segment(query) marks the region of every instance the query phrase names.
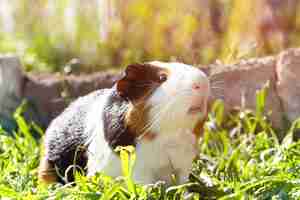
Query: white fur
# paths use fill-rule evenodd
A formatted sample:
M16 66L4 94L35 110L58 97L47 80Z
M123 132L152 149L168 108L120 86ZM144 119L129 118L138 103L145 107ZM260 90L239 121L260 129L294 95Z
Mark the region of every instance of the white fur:
M117 176L121 175L120 166L119 160L113 151L109 146L104 137L104 127L102 115L104 110L104 106L108 98L109 92L106 92L100 102L96 102L92 105L90 110L86 119L87 131L91 133L91 138L87 141L88 147L88 161L87 166L88 172L88 176L94 175L97 172L102 171L112 176Z
M143 137L139 138L136 148L137 159L134 170L134 179L138 182L146 184L152 183L159 180L163 180L170 183L172 174L177 174L179 184L186 181L192 165L192 161L197 154L197 143L195 135L192 133L196 122L206 113L206 104L209 94L209 90L197 93L191 89L194 83L209 84L206 75L198 69L181 63L164 63L155 61L150 63L160 67L168 68L171 73L167 81L162 84L147 100L147 105L151 107L150 112L150 118L153 122L147 126L148 130L156 134L155 140L145 140ZM119 157L109 147L104 138L102 119L103 105L107 98L103 98L103 102L96 102L93 106L87 118L88 130L93 133L92 139L89 146L88 175L93 175L100 170L110 176L116 177L122 175ZM196 101L202 102L204 107L202 113L196 114L189 114L188 111Z

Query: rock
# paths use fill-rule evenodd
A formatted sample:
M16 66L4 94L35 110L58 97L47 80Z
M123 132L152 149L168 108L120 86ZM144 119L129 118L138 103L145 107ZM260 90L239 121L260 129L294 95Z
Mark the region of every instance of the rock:
M241 61L237 64L224 66L212 66L210 74L212 80L213 93L214 99L218 98L220 91L213 88L215 87L222 88L224 94L223 99L225 106L225 110L229 112L237 107L241 108L256 109L256 92L261 89L269 82L270 86L267 92L268 93L266 101L266 111L271 111L271 121L275 127L282 127L283 121L283 112L280 100L277 94L276 87L276 75L275 71L276 61L274 57L268 57L264 58L256 59L252 59L245 61ZM218 84L218 81L222 81L222 83ZM217 84L214 84L215 81Z
M22 96L22 86L25 80L21 69L21 65L20 61L17 56L7 55L4 55L0 56L0 115L1 115L6 118L11 118L12 114L15 110L18 105L20 104Z
M36 106L41 114L43 119L44 119L46 124L49 124L50 120L52 120L58 113L64 109L67 105L60 97L61 89L60 79L56 76L45 76L47 77L39 76L34 76L28 75L28 80L25 86L24 87L24 97L31 100Z
M266 102L266 111L272 111L271 116L271 120L274 126L279 128L283 127L283 119L286 114L291 122L300 116L300 82L297 77L300 77L300 49L293 49L284 52L277 56L258 58L247 60L243 60L236 64L232 65L224 65L220 63L204 68L205 72L210 75L212 82L214 100L222 95L227 113L237 107L253 109L256 107L256 91L263 88L268 81L270 85ZM40 75L27 74L28 81L22 87L22 73L15 68L7 69L2 66L8 66L21 65L15 60L8 57L6 61L1 61L0 87L5 88L0 90L0 99L5 108L1 108L0 113L5 113L5 116L9 116L19 102L11 100L10 96L21 97L29 99L31 103L31 108L35 108L36 113L41 113L37 118L44 122L46 125L62 111L73 100L94 90L111 87L115 81L119 78L119 74L108 72L102 72L86 75L80 74L65 76L64 77L57 74L48 75L38 74ZM10 82L3 81L3 77Z
M99 89L108 88L112 86L115 81L118 77L118 75L113 73L105 72L107 73L96 73L88 75L79 75L77 76L73 75L64 77L57 74L56 75L42 74L38 75L30 74L27 75L29 80L26 84L24 90L24 97L28 98L35 104L39 111L42 115L43 120L45 120L47 124L54 118L63 111L70 102L71 101L81 96L83 96L95 90Z
M33 121L45 127L46 123L42 119L37 107L28 99L24 99L24 87L26 84L27 79L22 70L22 66L18 57L11 55L4 55L0 57L0 124L3 129L10 133L17 129L17 125L13 117L15 110L19 107L23 100L27 100L27 103L25 109L22 114L25 119L29 122Z
M1 127L9 133L17 129L17 125L13 118L13 114L16 108L18 107L22 100L22 86L24 83L25 79L21 69L21 65L20 61L17 56L9 55L1 55L0 58L0 123Z
M280 97L284 111L290 121L294 121L296 119L300 117L300 60L300 49L291 49L280 54L278 58L276 71L278 79L277 86L277 92Z

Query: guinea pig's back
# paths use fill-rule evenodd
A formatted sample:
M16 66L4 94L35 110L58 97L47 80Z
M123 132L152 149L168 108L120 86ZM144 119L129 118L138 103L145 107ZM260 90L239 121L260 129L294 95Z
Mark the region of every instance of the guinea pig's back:
M72 103L71 103L69 107L55 119L51 123L46 132L44 142L45 151L41 161L39 172L39 178L46 182L58 181L63 182L67 181L61 178L66 175L65 172L69 166L76 164L76 167L80 167L83 171L87 162L86 148L86 143L91 136L91 132L87 131L89 124L87 124L89 113L98 102L102 102L109 90L98 90L78 99ZM67 176L69 181L73 179L72 173L71 169ZM94 118L101 118L102 112L98 116L94 116ZM62 176L58 176L59 173Z

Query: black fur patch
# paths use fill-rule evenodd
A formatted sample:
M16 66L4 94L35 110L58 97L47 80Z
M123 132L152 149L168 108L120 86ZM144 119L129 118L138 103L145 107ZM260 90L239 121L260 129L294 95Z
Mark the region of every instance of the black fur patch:
M73 181L73 170L70 170L66 177L64 177L66 171L71 165L79 167L85 171L86 166L87 162L86 147L85 145L87 140L89 137L85 130L86 126L85 122L88 110L90 106L96 101L102 97L104 90L99 90L78 99L74 102L60 115L54 120L52 122L46 132L45 141L46 154L45 155L47 160L55 166L58 170L59 174L65 178L69 181ZM63 183L66 181L59 176L58 175L58 180Z
M119 146L135 145L135 135L129 132L124 123L125 116L129 106L129 102L118 95L114 86L111 90L99 90L78 99L73 103L60 115L52 122L46 132L45 141L45 149L46 147L45 158L52 164L53 164L58 171L58 181L62 183L73 181L74 170L70 166L76 167L77 170L86 172L86 166L88 159L86 149L87 151L87 141L90 137L86 131L86 121L87 113L93 103L100 100L105 92L110 92L106 105L104 107L103 117L104 121L104 132L106 141L107 141L112 149ZM70 169L67 174L66 171L67 169Z
M129 105L129 101L121 97L117 92L116 88L114 87L113 86L111 95L110 95L106 105L103 113L104 125L104 132L106 141L109 143L110 147L114 149L118 146L123 146L134 145L135 147L135 134L130 132L128 128L125 124L124 121L127 110L128 112Z

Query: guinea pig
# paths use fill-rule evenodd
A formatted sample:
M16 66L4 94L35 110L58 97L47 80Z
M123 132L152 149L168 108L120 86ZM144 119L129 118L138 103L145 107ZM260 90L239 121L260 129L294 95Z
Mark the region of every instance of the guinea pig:
M69 106L61 115L54 119L46 131L44 146L44 154L41 159L39 170L39 179L45 183L58 182L68 182L73 180L73 171L69 168L81 168L89 177L98 172L102 172L107 175L117 177L122 175L121 165L119 154L113 150L118 146L134 145L137 157L133 171L133 178L137 183L148 184L160 181L171 183L173 174L177 177L178 184L186 181L192 166L192 162L198 153L197 148L197 141L201 133L200 128L207 113L207 106L210 93L209 79L201 70L192 66L180 63L154 61L149 63L128 65L122 76L111 89L98 90L78 99Z

